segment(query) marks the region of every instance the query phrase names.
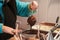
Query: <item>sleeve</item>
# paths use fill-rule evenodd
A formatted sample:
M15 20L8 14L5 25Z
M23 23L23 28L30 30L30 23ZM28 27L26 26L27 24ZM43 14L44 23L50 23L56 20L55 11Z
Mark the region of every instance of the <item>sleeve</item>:
M26 17L30 16L34 14L35 10L34 11L29 9L29 6L30 2L28 2L16 1L17 9L17 13L18 11L17 15L19 16Z
M1 22L0 24L0 33L3 33L2 28L3 24Z
M0 23L0 33L3 33L2 30L3 23ZM2 5L4 4L0 3L0 16L1 16L2 10ZM0 22L1 20L1 19L0 17Z

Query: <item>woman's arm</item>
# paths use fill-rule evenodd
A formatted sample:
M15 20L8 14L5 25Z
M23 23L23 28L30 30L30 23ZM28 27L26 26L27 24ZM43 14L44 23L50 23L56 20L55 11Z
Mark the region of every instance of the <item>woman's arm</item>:
M17 33L21 32L21 30L17 30L7 26L3 25L3 23L0 23L0 33L4 33L3 32L13 35Z
M17 8L18 14L16 14L23 17L27 17L33 15L37 8L38 4L34 1L35 2L26 2L16 1ZM37 5L34 4L36 3Z
M14 29L7 26L4 26L3 23L0 23L0 33L6 32L5 33L13 34L12 30L14 30Z

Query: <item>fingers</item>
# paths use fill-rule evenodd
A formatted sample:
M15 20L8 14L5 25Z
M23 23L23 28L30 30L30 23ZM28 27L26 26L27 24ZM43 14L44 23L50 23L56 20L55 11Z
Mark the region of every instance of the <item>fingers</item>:
M18 35L18 33L22 32L22 30L18 30L14 29L16 30L12 30L12 32L14 35Z

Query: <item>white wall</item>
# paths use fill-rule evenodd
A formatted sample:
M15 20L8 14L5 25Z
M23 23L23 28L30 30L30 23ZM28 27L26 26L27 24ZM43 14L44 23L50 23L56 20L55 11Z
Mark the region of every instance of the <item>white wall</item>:
M37 19L37 23L44 22L48 22L55 23L57 16L60 16L60 0L35 0L38 2L39 6L37 10L38 10L36 14L33 15L35 15ZM18 17L18 20L22 21L22 25L27 26L27 21L26 23L27 18ZM24 1L34 1L32 0L21 0ZM59 23L60 25L60 20Z

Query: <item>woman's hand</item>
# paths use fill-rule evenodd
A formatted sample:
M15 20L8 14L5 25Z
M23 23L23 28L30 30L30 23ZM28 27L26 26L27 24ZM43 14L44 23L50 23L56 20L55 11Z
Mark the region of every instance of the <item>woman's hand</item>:
M30 5L30 9L32 10L36 10L38 7L38 3L36 1L32 1Z
M17 30L10 27L4 26L2 28L3 32L13 35L17 33L21 32L21 30Z

